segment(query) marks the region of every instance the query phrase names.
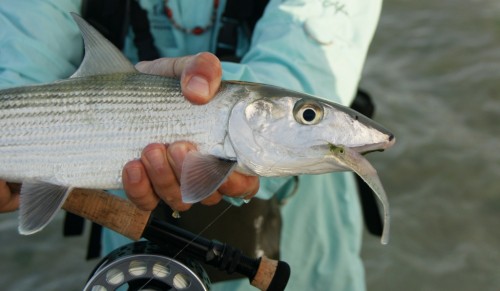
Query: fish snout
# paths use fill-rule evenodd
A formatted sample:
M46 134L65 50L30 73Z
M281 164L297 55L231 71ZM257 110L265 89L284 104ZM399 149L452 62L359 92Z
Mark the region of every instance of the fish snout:
M387 137L382 140L383 141L369 143L362 145L351 147L351 149L363 155L372 152L382 152L386 149L387 149L391 147L395 144L396 140L395 136L390 133L385 136Z
M391 147L395 144L396 140L395 135L391 133L389 133L387 142L386 143L383 149L383 150L387 149Z

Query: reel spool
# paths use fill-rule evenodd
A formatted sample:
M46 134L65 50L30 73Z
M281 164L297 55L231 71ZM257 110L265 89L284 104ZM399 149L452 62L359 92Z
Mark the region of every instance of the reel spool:
M188 258L177 256L149 241L141 241L129 244L117 249L104 258L93 271L84 289L84 291L139 290L171 290L194 291L208 291L210 288L210 281L205 271L199 263Z

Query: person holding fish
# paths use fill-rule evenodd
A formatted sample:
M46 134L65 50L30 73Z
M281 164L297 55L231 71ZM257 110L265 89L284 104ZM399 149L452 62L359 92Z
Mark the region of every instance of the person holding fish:
M381 1L360 2L324 0L246 1L217 0L211 1L185 0L171 1L130 1L131 15L127 15L126 35L113 41L141 73L179 78L183 95L194 105L210 104L219 90L222 80L237 80L271 84L323 97L348 106L354 97L365 57L379 17ZM278 240L280 258L290 264L292 272L289 285L292 290L365 290L364 271L360 256L362 225L356 185L353 175L345 172L293 177L255 177L256 170L243 174L234 170L202 203L213 206L222 200L239 205L252 198L277 201L282 223ZM43 1L3 1L0 10L0 23L5 31L0 37L0 88L47 82L65 78L73 74L89 74L84 70L78 69L82 55L82 43L78 29L68 12L80 10L91 25L98 17L93 8L97 1L81 1L56 0L49 4ZM193 205L181 196L183 165L187 157L199 149L196 144L176 141L168 144L153 143L146 146L138 159L130 161L124 166L121 179L127 197L141 209L153 211L161 200L182 217ZM358 154L389 147L394 143L393 136L380 129L386 141L357 149L347 146L349 139L337 145L325 143L324 147L338 159L339 169L355 171L372 185L380 184L373 169ZM12 211L19 206L19 193L5 182L0 181L0 211ZM103 236L105 254L129 241L106 229ZM236 279L213 284L213 290L247 290L252 289L245 280ZM315 122L318 111L301 112L304 123ZM282 128L274 134L281 140L291 139L286 133L289 128ZM292 140L300 145L303 138L295 136ZM22 14L23 22L13 16ZM357 115L352 123L364 118ZM118 195L124 195L122 191L112 191ZM117 34L107 35L111 40ZM274 148L270 141L267 147Z

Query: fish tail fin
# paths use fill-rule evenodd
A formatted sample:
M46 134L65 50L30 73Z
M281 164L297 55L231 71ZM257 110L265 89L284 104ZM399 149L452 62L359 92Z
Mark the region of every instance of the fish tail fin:
M27 181L22 184L21 190L19 218L20 222L18 230L20 234L27 235L35 233L41 230L51 221L63 204L71 190L69 187L51 184L46 182L36 181Z

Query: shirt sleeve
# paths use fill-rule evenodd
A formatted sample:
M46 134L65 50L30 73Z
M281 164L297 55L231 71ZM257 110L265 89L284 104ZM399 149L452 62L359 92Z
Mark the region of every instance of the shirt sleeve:
M300 0L271 0L263 15L256 26L250 48L243 58L241 64L223 62L224 78L267 83L323 97L347 105L352 102L361 75L369 44L373 36L382 5L380 0L366 1Z
M83 42L77 27L68 12L80 12L80 0L51 0L47 1L25 0L23 1L2 1L0 8L0 88L15 86L32 83L49 82L70 76L76 69L81 60L83 53Z

